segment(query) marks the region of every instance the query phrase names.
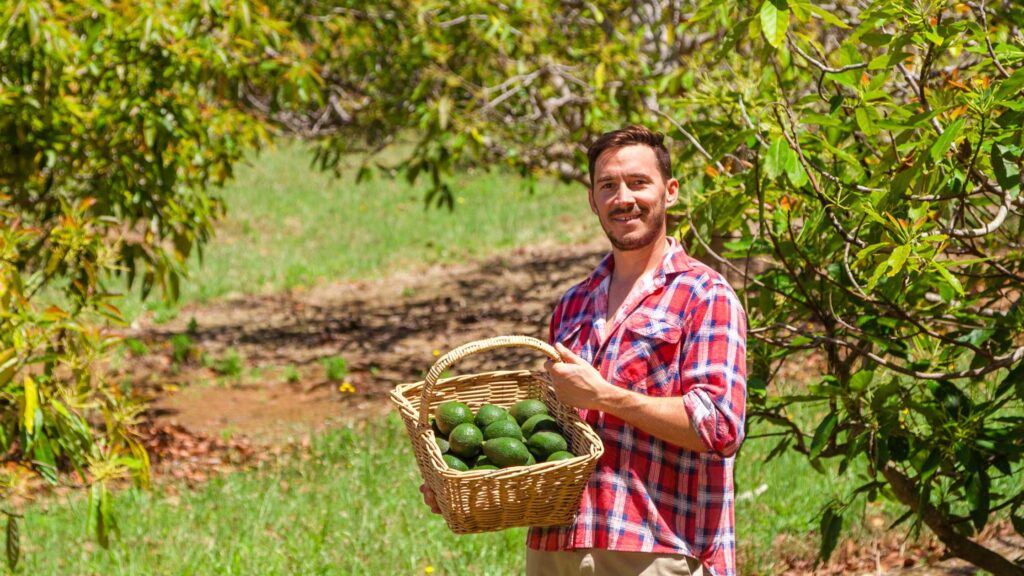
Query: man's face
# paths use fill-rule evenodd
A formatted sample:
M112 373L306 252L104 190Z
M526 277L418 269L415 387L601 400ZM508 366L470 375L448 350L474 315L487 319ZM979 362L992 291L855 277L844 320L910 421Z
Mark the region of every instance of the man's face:
M625 147L607 150L600 155L595 163L593 186L589 192L590 203L613 247L622 251L631 251L646 247L664 237L666 208L676 202L678 195L678 181L673 178L665 182L659 171L654 150L647 145L631 145Z

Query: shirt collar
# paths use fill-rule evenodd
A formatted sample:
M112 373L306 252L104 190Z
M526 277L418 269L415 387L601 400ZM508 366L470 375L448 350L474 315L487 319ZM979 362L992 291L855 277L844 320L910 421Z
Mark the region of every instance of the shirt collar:
M655 269L654 274L656 284L663 285L667 277L686 271L690 268L690 258L676 238L668 235L666 239L669 245L665 253L661 264ZM588 281L588 292L592 292L598 288L601 282L610 276L614 269L614 262L613 253L609 252L591 274Z

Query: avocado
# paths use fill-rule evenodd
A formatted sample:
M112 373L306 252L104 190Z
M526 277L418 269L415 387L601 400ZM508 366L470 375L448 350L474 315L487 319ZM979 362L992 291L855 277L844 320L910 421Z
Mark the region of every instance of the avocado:
M526 465L530 459L531 455L526 446L518 439L506 437L500 437L485 441L483 448L484 453L489 460L496 465L503 468L505 467Z

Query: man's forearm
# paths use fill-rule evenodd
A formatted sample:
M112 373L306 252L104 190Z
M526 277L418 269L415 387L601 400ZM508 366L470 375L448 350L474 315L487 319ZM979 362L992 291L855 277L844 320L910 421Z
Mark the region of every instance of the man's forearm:
M612 386L601 400L600 410L621 419L632 426L660 439L689 450L700 452L708 451L695 431L684 405L683 397L653 397Z

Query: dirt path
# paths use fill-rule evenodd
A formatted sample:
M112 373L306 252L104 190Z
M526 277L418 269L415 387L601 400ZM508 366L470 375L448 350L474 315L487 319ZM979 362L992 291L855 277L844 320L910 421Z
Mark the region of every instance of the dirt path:
M372 282L340 283L270 295L238 297L184 308L175 321L157 326L144 320L127 335L146 343L151 352L124 364L123 374L151 401L150 415L157 424L175 424L203 434L242 435L265 442L389 409L384 399L396 384L420 380L440 354L468 341L504 334L526 334L545 339L550 310L561 293L588 273L606 252L603 243L572 247L531 247L477 264L437 267ZM510 349L464 360L451 373L538 366L541 359L529 351ZM334 356L344 358L349 374L341 381L328 381L322 359ZM246 366L238 376L218 375L216 361L237 354ZM185 334L191 342L190 360L175 364L171 339Z

